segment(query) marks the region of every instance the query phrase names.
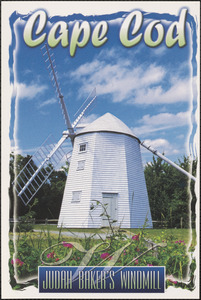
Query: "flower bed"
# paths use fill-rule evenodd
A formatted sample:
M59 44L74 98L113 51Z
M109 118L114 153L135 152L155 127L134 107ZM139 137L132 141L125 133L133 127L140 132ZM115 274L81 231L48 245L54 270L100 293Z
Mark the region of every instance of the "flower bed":
M195 266L195 262L191 263L190 273L191 279L188 285L181 282L189 273L188 267L190 263L190 251L192 254L193 248L188 249L183 240L176 240L172 237L164 237L164 234L155 238L155 245L144 236L144 231L142 230L130 237L127 236L123 230L117 230L104 240L96 240L92 238L80 239L65 238L60 234L56 237L48 233L41 232L38 236L33 233L21 233L16 240L15 246L17 251L13 257L14 247L12 240L10 243L11 257L9 262L11 279L11 286L21 288L21 286L14 281L14 267L19 278L30 278L34 276L37 279L38 266L47 265L78 266L82 265L95 266L101 265L130 266L166 266L166 286L172 285L189 289L193 289L193 273Z

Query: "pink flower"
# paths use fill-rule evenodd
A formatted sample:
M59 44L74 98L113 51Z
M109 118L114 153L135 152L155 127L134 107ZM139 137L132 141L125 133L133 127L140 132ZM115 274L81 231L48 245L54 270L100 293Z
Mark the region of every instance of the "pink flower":
M147 264L147 266L154 266L151 264Z
M59 258L56 258L55 261L56 262L60 260Z
M135 235L131 238L134 240L139 240L139 234Z
M55 251L51 252L47 254L47 258L54 258L55 253L53 252Z
M133 263L138 264L139 263L138 259Z
M172 274L171 275L167 275L167 280L171 282L172 283L177 284L177 282L174 278Z
M24 262L17 258L16 257L15 262L18 266L22 266L24 263ZM14 265L14 260L11 260L11 264Z
M183 243L185 246L184 239L183 241L179 240L180 241L175 241L175 243L179 243L179 244Z
M104 253L102 253L100 257L103 259L105 259L109 256L111 255L107 252ZM111 256L110 260L112 258Z
M69 243L63 242L62 243L64 247L73 248L73 245Z

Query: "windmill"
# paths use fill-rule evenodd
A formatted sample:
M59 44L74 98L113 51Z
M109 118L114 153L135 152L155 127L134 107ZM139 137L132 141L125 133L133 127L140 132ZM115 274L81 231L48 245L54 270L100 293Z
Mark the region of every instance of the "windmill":
M76 132L76 127L88 109L94 101L96 97L94 89L85 102L85 107L73 123L71 123L58 82L57 77L55 63L49 50L47 45L44 45L45 52L42 56L46 57L45 61L48 65L47 68L61 106L67 128L63 133L61 138L56 144L45 142L42 146L22 170L16 178L14 182L14 187L18 196L26 206L30 202L58 164L65 155L62 145L67 139L71 140L73 148L69 171L63 197L58 223L58 227L79 228L97 228L108 225L108 220L103 213L103 206L107 207L107 211L111 221L125 228L137 228L143 226L147 219L147 227L152 228L152 221L146 185L142 164L140 145L144 147L170 164L191 179L196 180L193 176L168 159L156 150L142 142L133 133L123 122L108 112L90 124L85 126L82 130ZM95 203L102 203L102 206L95 205ZM33 161L37 161L39 165L33 164ZM69 153L66 154L68 160Z

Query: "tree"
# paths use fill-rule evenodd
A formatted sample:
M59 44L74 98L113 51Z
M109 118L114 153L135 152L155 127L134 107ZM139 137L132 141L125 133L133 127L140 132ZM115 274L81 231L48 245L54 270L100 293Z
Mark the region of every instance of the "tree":
M160 158L153 157L153 162L149 163L145 166L145 176L149 198L152 216L152 219L156 221L160 221L164 218L168 223L168 227L179 227L181 218L183 218L183 225L188 228L189 224L189 204L192 196L191 206L193 215L192 218L194 221L195 217L195 207L196 197L194 191L194 182L191 181L191 188L190 186L191 194L189 191L188 181L188 177L183 174L173 167L165 162ZM178 165L184 169L189 172L190 168L191 162L189 158L184 156L183 161L179 160ZM196 164L196 160L193 163L193 171L195 174Z
M38 199L39 204L38 205L35 209L37 218L39 219L43 219L47 218L52 219L57 219L59 216L61 205L64 189L66 180L66 176L65 172L60 170L56 171L54 170L51 174L46 182L41 188L36 195Z
M14 213L14 195L13 184L14 180L16 177L27 163L31 158L30 154L25 157L21 156L23 155L17 154L16 156L12 153L11 152L10 158L10 162L9 166L10 170L9 169L10 177L10 185L9 189L10 203L10 218L12 218ZM16 212L18 216L20 212L21 215L23 215L28 212L28 208L23 205L22 202L17 200L18 204L17 206L17 210Z
M34 199L38 199L37 205L33 206L33 211L35 211L37 219L54 218L58 218L60 210L63 193L66 180L66 172L62 169L58 171L57 170L53 170L48 179L42 186L31 201L32 201L33 203ZM30 154L25 157L19 154L14 156L13 152L10 157L10 186L9 190L10 200L10 218L14 217L13 216L14 208L14 197L13 182L16 177L31 158ZM18 196L17 199L16 212L17 216L23 216L28 213L29 209L29 203L26 207ZM36 166L32 160L31 162L32 166L36 168ZM53 168L50 164L47 168ZM44 168L43 172L44 174L46 170ZM68 166L66 163L66 168Z

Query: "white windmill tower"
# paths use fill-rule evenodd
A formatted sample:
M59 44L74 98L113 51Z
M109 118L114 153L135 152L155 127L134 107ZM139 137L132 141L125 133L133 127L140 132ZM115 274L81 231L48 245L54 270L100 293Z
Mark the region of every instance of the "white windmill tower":
M103 204L107 204L107 211L110 216L110 221L116 221L115 225L121 225L122 228L137 228L143 226L147 218L147 227L152 228L152 222L148 198L141 157L140 146L141 145L173 166L186 175L191 179L196 180L193 176L169 160L157 151L141 142L124 123L114 116L108 113L104 115L85 127L80 132L75 132L75 129L85 112L95 99L95 95L94 90L92 93L85 108L72 125L58 83L55 70L54 62L51 58L47 45L45 45L48 65L51 71L52 80L56 88L68 130L63 132L63 135L59 141L50 151L46 158L44 151L40 149L35 156L39 161L39 166L35 170L32 163L33 157L17 177L14 185L18 195L27 206L42 185L47 179L53 170L51 166L55 167L64 155L61 146L67 138L70 138L73 146L73 150L58 223L58 227L77 228L97 228L108 225L108 221L102 213L103 207L94 205L98 201ZM38 159L40 152L41 160ZM47 153L49 148L45 147Z
M109 113L105 114L87 126L77 134L74 140L74 144L69 173L64 193L58 225L65 227L94 227L96 228L109 225L107 219L104 214L101 218L102 210L101 206L95 207L95 200L107 205L108 213L112 221L116 220L115 225L120 225L124 228L137 228L143 226L147 215L148 221L147 227L152 227L152 222L147 192L141 159L140 146L138 138L134 136L130 129L121 121Z

